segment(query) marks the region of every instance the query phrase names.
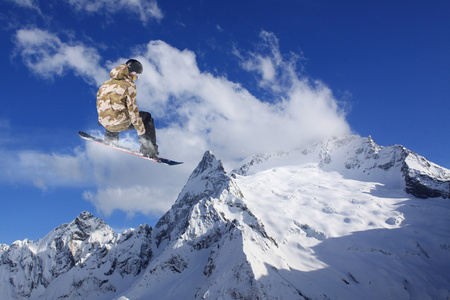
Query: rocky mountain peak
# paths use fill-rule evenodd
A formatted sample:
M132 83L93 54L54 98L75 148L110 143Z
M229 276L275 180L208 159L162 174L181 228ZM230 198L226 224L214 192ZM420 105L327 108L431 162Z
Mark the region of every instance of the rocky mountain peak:
M95 218L93 214L89 212L85 211L82 212L77 216L76 220L90 220Z
M231 181L230 177L225 171L221 161L217 159L211 151L206 151L202 159L190 176L186 184L183 188L173 206L158 222L155 226L155 230L154 235L157 247L160 247L163 241L169 242L176 237L187 228L189 221L189 217L192 210L200 201L213 198L219 198L224 189L229 189Z
M216 196L217 192L225 185L227 185L230 179L225 171L221 161L217 159L211 151L207 151L198 165L191 174L186 184L179 195L175 205L181 206L186 204L190 204L204 197L212 196Z
M203 179L208 176L215 174L218 175L225 174L225 171L223 165L221 161L217 159L211 151L206 151L204 154L202 159L192 173L189 179L189 181L196 179L194 178L202 177Z
M84 239L91 235L93 233L100 230L103 231L109 231L113 233L112 229L105 223L102 219L96 218L90 213L85 211L79 214L69 225L69 228L73 228L76 230L74 234L80 234L79 238Z

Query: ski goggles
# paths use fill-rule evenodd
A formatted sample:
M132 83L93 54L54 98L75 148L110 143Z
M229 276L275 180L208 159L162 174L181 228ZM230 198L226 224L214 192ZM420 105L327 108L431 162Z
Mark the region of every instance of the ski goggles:
M133 81L134 81L140 77L141 75L141 73L131 72L130 76L131 75L133 79Z

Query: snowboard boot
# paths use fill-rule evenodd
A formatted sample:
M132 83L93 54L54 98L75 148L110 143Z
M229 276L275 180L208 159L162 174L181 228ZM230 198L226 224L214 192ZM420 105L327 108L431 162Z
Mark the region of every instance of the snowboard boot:
M105 130L105 135L104 140L106 144L113 145L117 145L117 144L119 140L119 133L117 132L111 132L107 130Z
M154 145L150 145L147 147L141 144L140 151L143 155L144 156L152 158L157 158L159 154L158 150L158 146L156 144Z
M152 141L151 136L147 134L145 134L138 136L138 139L141 144L140 151L143 155L152 158L157 158L157 157L159 153L158 151L158 147L156 143Z

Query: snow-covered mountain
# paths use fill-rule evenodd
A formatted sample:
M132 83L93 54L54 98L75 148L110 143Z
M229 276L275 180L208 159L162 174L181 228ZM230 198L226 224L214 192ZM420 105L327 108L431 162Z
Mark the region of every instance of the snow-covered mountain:
M342 138L334 138L317 144L307 149L298 149L294 151L259 155L249 158L241 167L233 172L242 175L247 175L251 172L257 172L261 167L265 169L268 165L275 166L308 163L318 164L323 171L335 171L347 178L365 181L373 181L382 183L391 187L404 189L408 193L418 198L435 198L439 197L450 198L450 171L428 161L424 158L400 145L387 147L378 146L371 137L363 138L356 136L349 136Z
M110 299L112 294L125 290L147 266L152 257L151 246L151 228L146 224L117 235L106 223L87 212L83 212L69 224L64 224L55 229L43 238L35 242L27 240L14 242L10 247L3 245L0 249L0 299Z
M86 212L81 213L72 223L62 225L37 242L27 240L0 246L0 295L1 299L188 299L450 299L450 170L438 166L401 146L379 147L371 138L349 137L326 140L309 148L250 157L231 173L225 172L222 163L208 151L192 174L172 207L152 229L145 225L118 235L101 220Z

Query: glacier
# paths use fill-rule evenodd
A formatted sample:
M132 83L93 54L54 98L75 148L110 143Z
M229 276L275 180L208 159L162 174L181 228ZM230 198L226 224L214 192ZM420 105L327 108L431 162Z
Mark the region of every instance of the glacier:
M84 211L72 222L60 226L38 241L17 241L10 246L0 245L0 299L302 299L450 299L450 293L450 200L450 172L400 145L385 147L378 146L371 137L349 136L329 139L306 148L256 155L248 158L229 173L211 151L206 152L169 211L163 215L153 228L145 224L117 234L102 220Z

